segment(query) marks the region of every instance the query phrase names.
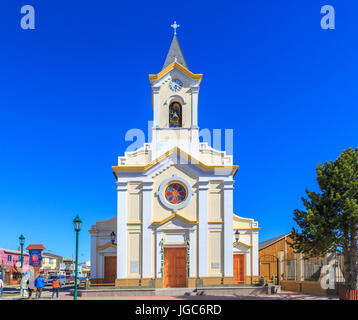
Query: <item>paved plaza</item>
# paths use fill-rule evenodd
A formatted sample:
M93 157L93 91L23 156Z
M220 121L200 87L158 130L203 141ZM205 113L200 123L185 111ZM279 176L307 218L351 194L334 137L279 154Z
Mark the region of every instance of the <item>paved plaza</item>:
M166 296L94 296L78 297L78 300L339 300L338 296L320 296L287 291L282 291L281 293L269 295L270 294L246 295L202 295ZM73 297L70 293L70 287L62 289L58 298L51 299L52 292L48 289L43 292L40 299L36 299L33 293L33 300L73 300ZM5 293L2 298L4 300L29 300L25 297L22 297L17 293Z

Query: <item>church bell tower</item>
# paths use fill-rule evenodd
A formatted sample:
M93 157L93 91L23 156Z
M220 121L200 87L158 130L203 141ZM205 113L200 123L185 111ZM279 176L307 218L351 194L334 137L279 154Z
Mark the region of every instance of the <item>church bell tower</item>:
M177 146L194 156L199 156L199 138L198 115L198 96L200 83L202 78L202 74L194 74L189 69L178 41L176 30L179 26L175 21L172 26L174 29L174 35L165 61L162 70L157 74L149 76L152 92L153 117L152 138L152 159L156 158L172 148Z

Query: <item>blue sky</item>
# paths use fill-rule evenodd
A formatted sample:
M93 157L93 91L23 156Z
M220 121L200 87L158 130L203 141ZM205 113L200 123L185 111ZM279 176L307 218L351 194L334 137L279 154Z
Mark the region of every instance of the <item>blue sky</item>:
M152 119L151 96L148 74L158 73L162 67L172 39L171 25L175 19L179 23L178 38L191 72L204 74L199 97L199 127L213 129L234 129L234 162L240 166L236 179L234 195L235 214L259 220L261 241L289 232L293 225L293 209L302 207L300 199L306 189L316 190L315 169L318 163L334 159L346 148L357 147L358 81L357 1L315 0L194 1L128 1L104 0L97 2L63 0L55 4L44 0L2 0L0 9L0 247L17 248L19 234L24 233L27 244L41 243L54 253L71 257L76 247L72 221L77 214L84 221L80 237L80 260L88 260L90 256L89 228L96 221L113 217L116 213L116 187L111 168L129 145L124 139L127 130L133 128L147 129L147 121ZM33 5L36 11L36 30L20 29L20 7L27 4ZM321 30L321 7L327 4L334 5L336 12L336 30Z

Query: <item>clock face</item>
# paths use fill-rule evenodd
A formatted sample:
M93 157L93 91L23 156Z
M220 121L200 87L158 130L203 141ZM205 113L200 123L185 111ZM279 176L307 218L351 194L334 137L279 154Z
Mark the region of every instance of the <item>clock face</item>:
M173 205L178 205L185 201L187 197L187 189L184 185L179 182L176 181L171 183L166 187L164 192L166 201Z
M183 86L183 83L178 79L174 79L170 81L169 86L170 89L175 92L179 92Z

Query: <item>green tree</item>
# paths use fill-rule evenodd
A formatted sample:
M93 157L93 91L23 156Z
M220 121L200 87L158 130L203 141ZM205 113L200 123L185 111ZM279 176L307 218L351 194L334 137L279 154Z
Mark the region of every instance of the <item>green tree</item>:
M336 251L344 254L344 272L347 289L358 290L358 254L357 250L358 230L358 148L355 149L351 148L345 151L334 161L327 162L322 166L321 164L316 168L318 185L321 191L320 193L310 192L306 189L307 199L301 198L306 210L300 210L296 209L294 212L294 220L300 228L301 232L293 228L292 234L293 242L293 248L298 252L303 253L308 256L317 256Z

